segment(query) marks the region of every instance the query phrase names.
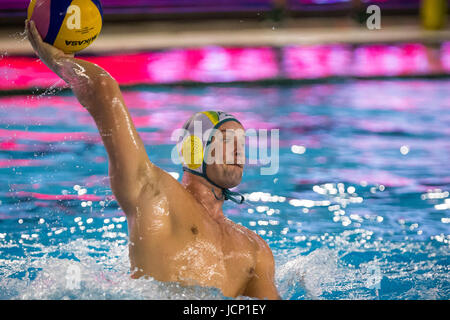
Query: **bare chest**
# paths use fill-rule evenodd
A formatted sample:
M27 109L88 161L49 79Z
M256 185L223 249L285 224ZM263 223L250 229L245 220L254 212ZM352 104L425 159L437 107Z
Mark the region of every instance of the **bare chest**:
M130 248L130 258L134 267L142 270L142 274L147 274L161 281L179 282L184 285L195 285L215 287L221 289L224 295L234 297L242 294L253 275L255 267L255 247L252 238L240 227L228 220L223 223L211 223L194 219L171 227L169 232L138 232L138 230L130 230L130 234L140 234L132 238L137 240Z
M222 230L213 235L207 232L203 233L201 229L195 229L195 227L189 228L194 230L194 235L173 253L171 260L173 280L182 282L186 284L198 284L204 286L212 286L220 288L225 295L230 296L236 296L242 294L245 289L248 282L253 275L255 267L255 254L251 243L247 237L241 233L236 233L236 230Z

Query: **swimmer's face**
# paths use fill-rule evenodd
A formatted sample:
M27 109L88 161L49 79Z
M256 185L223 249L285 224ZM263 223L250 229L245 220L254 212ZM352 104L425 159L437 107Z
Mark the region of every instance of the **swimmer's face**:
M221 125L212 139L210 147L210 156L215 160L207 163L206 170L207 176L216 184L224 188L231 188L236 186L241 182L245 160L245 132L243 126L234 121L228 121Z

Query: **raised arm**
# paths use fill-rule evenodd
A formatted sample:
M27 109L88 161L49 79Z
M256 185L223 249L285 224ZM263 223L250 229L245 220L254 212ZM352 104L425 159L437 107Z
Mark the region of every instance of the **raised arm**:
M70 86L81 105L85 107L92 116L95 121L109 157L109 173L112 190L117 200L127 215L132 214L136 209L137 200L144 186L157 183L159 173L161 170L151 163L146 153L144 145L135 128L128 110L124 102L118 83L103 69L97 65L80 59L76 59L71 55L65 54L60 50L42 41L33 21L26 21L26 30L29 40L37 54L44 63Z

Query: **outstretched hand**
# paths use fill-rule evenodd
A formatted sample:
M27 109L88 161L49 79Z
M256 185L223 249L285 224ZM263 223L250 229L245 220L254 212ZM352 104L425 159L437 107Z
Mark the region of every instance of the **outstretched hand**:
M57 61L62 58L72 58L75 56L72 54L66 54L61 50L43 41L36 27L34 22L27 19L25 22L25 29L27 37L33 48L36 53L39 57L48 67L52 69L56 67Z
M81 105L89 110L95 108L96 105L111 104L111 94L115 97L120 95L120 90L115 80L103 69L97 65L82 59L75 59L73 54L66 54L61 50L43 41L36 27L34 22L27 19L25 22L25 28L26 34L34 50L44 64L45 64L71 88ZM106 90L103 95L98 93L102 90Z

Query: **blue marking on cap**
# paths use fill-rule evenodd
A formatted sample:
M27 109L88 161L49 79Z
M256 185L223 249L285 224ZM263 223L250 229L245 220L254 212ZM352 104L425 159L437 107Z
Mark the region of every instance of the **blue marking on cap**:
M92 0L92 1L97 7L101 15L101 16L103 20L103 11L102 7L101 2L100 0Z
M44 40L46 42L53 45L55 41L64 20L67 12L67 8L69 7L73 0L51 0L50 17L50 22L48 32Z

